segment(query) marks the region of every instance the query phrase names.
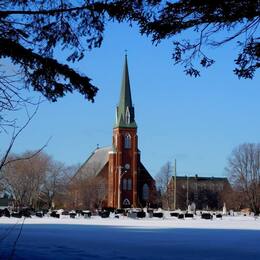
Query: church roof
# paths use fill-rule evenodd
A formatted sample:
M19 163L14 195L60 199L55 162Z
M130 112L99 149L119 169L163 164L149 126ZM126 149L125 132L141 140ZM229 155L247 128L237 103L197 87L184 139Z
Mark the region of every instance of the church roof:
M109 158L109 152L113 152L113 150L112 146L108 146L106 147L98 148L93 151L93 152L86 161L85 161L76 174L73 178L77 176L78 177L82 176L83 177L93 177L97 176L108 162ZM149 178L153 179L153 178L142 163L140 161L140 165L139 165L141 173L149 176Z
M128 68L127 55L125 55L125 61L124 65L122 81L121 86L121 90L119 104L117 107L116 116L116 122L115 127L132 128L136 128L137 126L135 121L135 117L134 108L132 104L131 90L130 85L129 75Z
M141 161L140 164L140 171L142 174L146 174L150 179L154 179L153 178L145 167Z
M90 176L88 177L94 176L92 177L97 176L104 167L108 161L108 153L113 150L111 146L107 146L109 147L98 148L95 150L93 152L90 156L84 163L80 168L76 174L76 175L80 175L83 174L84 176L85 177Z

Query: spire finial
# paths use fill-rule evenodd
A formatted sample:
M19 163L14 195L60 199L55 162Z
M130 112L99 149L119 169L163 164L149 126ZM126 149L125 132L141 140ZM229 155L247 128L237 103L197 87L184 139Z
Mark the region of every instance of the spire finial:
M126 49L123 51L125 52L125 56L127 56L127 54L128 50Z

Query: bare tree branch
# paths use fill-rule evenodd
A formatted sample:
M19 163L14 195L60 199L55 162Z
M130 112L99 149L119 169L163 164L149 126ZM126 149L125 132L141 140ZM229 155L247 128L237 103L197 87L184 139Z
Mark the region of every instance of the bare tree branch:
M244 196L244 200L246 199L248 205L256 214L260 214L260 163L259 165L260 159L260 144L252 144L243 144L234 149L228 161L228 165L226 170L233 185L235 190L243 194Z
M30 155L30 156L23 158L19 158L8 160L8 157L12 149L15 142L18 137L22 132L27 127L34 117L38 111L40 102L40 99L37 105L37 106L31 115L28 114L28 117L25 123L17 130L17 128L14 124L13 129L13 131L11 139L9 144L4 154L1 159L0 164L0 170L5 166L10 163L15 161L22 160L30 159L38 154L45 148L46 148L51 138L39 149L33 154Z

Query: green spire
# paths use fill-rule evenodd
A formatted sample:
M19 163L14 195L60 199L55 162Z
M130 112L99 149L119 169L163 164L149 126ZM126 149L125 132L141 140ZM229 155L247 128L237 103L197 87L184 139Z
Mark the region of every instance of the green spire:
M132 106L132 102L130 85L128 67L127 59L127 55L125 55L125 59L124 66L122 81L121 86L121 90L119 104L117 107L116 116L116 122L115 127L134 128L138 127L137 126L135 122L134 107Z

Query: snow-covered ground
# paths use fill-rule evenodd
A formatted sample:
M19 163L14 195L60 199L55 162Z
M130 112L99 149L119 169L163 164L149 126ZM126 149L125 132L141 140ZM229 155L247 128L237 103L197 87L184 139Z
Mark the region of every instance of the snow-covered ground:
M24 219L24 225L22 219L0 217L0 259L178 259L208 260L231 259L252 259L256 260L260 259L260 220L253 217L238 216L234 217L223 217L223 219L203 220L199 218L182 220L170 217L163 219L148 218L144 219L130 219L125 217L101 219L100 217L93 217L89 219L80 218L72 219L64 215L59 219L49 217L39 218L35 217Z

